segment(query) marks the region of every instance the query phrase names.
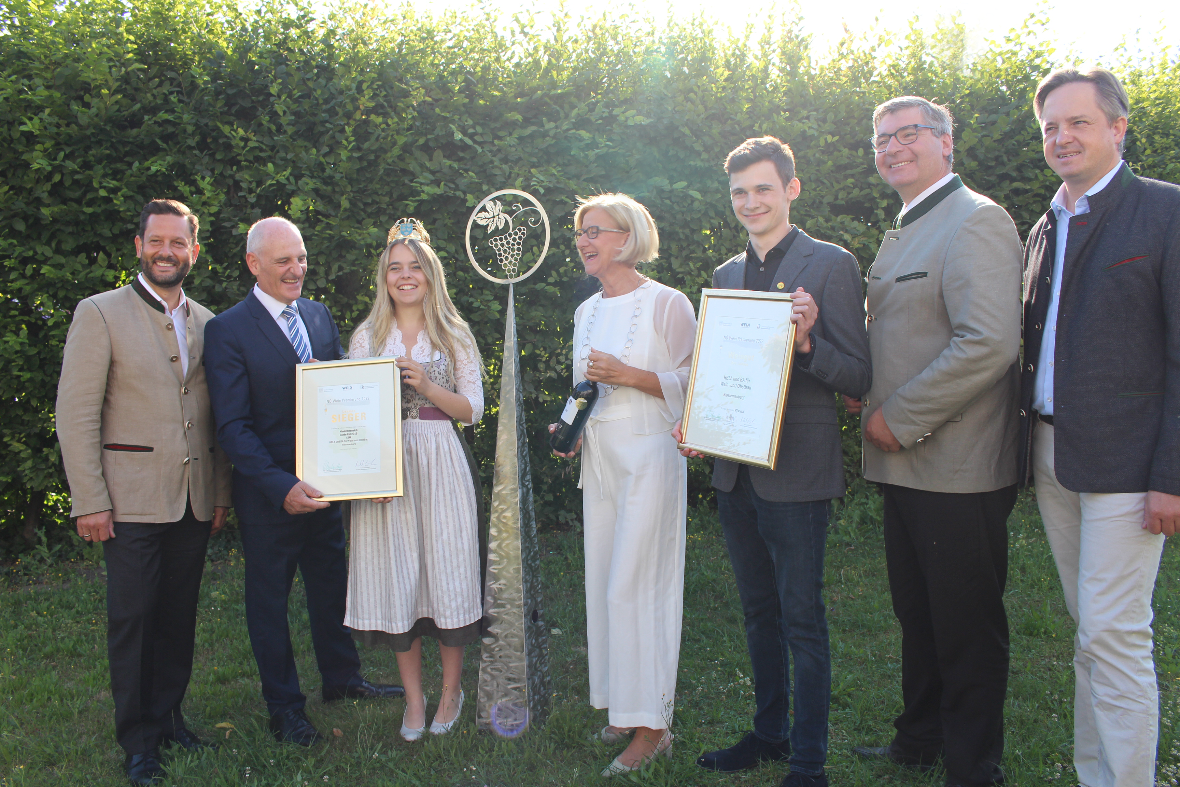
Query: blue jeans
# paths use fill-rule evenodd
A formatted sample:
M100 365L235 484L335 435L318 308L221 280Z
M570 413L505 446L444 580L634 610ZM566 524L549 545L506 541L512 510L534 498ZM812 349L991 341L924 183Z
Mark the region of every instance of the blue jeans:
M747 468L742 466L732 492L717 491L720 519L744 612L748 648L752 666L756 703L753 732L760 738L775 745L790 740L790 770L808 775L820 775L826 760L831 678L831 662L827 623L822 595L824 560L830 501L774 502L759 498L751 485ZM790 712L792 694L794 701L794 726ZM792 693L791 664L792 659L794 680Z

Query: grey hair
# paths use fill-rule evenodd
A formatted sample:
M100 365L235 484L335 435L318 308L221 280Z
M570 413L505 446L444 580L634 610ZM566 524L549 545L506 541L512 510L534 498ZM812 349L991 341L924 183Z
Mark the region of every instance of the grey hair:
M1034 112L1039 122L1049 94L1058 88L1070 83L1083 82L1091 84L1095 89L1099 106L1110 124L1121 118L1129 118L1129 98L1118 77L1107 69L1095 66L1082 71L1072 67L1057 68L1041 80L1034 95ZM1119 145L1119 153L1123 153L1126 140L1125 134Z
M912 108L920 109L924 122L933 127L932 133L939 137L951 135L953 140L954 119L950 111L947 107L916 96L902 96L891 99L877 106L873 112L872 123L875 132L882 118L894 112ZM953 147L947 158L948 163L953 164Z
M259 220L250 227L247 235L246 252L256 254L271 226L275 224L283 224L288 226L301 236L297 225L283 217L274 216Z

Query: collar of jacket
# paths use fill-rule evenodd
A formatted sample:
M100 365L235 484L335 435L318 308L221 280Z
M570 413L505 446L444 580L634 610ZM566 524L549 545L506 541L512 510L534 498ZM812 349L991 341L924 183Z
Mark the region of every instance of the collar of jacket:
M160 302L149 293L139 279L137 275L131 282L131 286L136 293L147 305L162 314L166 314L164 307Z
M894 223L894 229L901 229L915 222L935 207L949 195L964 185L960 177L956 174L950 181L920 202L916 207L897 217Z

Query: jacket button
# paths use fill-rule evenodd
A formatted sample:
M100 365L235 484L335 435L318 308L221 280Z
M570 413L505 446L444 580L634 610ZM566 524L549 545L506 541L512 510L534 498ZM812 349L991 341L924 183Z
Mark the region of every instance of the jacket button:
M1045 279L1045 283L1048 284L1050 283L1050 277L1046 276Z
M1039 331L1042 329L1042 325L1040 323L1036 323L1038 324L1035 324L1034 329Z
M169 330L173 330L173 326L170 322L169 324L166 324L166 329Z
M186 457L183 461L183 464L186 465L190 463L190 458Z
M192 429L193 427L193 423L190 419L185 425L186 429Z
M172 362L176 362L178 361L178 357L177 355L174 355L170 356L170 361Z
M1029 372L1033 372L1034 370L1034 365L1032 364L1028 364L1027 367L1027 371Z
M187 387L187 386L182 388L182 393L186 395L189 393L189 389Z
M867 322L871 322L875 320L875 316L871 314L870 313L867 317Z
M1021 409L1019 412L1020 417L1024 418L1028 416L1025 410Z

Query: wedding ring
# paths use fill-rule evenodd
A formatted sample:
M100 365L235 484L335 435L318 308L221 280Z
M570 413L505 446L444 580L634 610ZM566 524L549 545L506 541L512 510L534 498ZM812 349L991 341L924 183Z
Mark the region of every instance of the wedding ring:
M91 537L91 535L89 534L84 534L83 537L84 539L89 540Z
M587 363L588 368L594 366L594 360L593 362L592 360Z

